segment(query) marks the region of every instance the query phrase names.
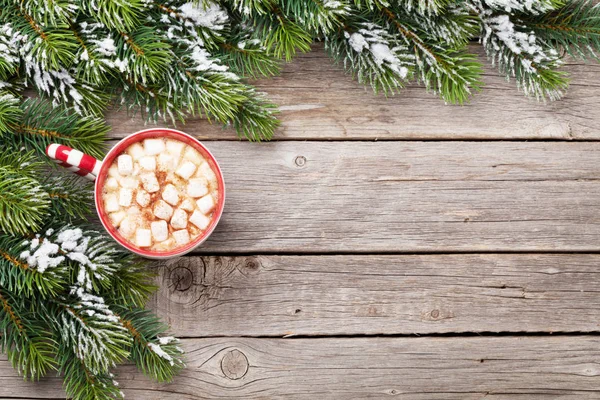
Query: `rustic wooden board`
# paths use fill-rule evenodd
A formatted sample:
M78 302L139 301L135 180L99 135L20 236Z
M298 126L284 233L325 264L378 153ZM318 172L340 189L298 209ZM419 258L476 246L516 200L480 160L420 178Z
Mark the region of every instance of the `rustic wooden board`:
M355 256L269 256L221 257L186 257L165 262L158 268L160 289L152 306L171 327L175 335L186 337L231 336L340 335L383 334L418 334L464 332L567 332L600 331L600 255L477 255L461 254L457 255Z
M570 63L563 68L572 74L572 84L565 98L561 101L545 104L525 97L516 88L514 82L508 82L486 63L483 91L475 96L470 103L464 106L445 105L437 96L426 92L423 87L412 85L390 98L374 94L345 73L342 67L334 65L324 51L322 45L314 45L314 51L300 56L286 66L280 76L256 82L259 90L267 93L269 98L281 107L282 126L275 139L330 139L341 140L364 139L542 139L599 139L600 133L597 128L600 124L600 65L594 64ZM193 119L179 129L202 138L223 139L236 139L235 131ZM144 128L144 118L138 116L133 119L123 112L112 112L107 119L113 127L112 136L119 137ZM471 50L485 60L480 46L472 45Z
M212 142L207 144L221 163L226 178L227 198L224 216L211 238L200 248L200 252L241 253L374 252L529 251L600 251L600 143L530 142L280 142L261 144L242 142Z
M121 368L118 378L123 388L126 398L152 400L239 398L248 399L380 399L396 396L404 400L478 400L484 398L507 400L596 399L600 398L600 338L585 336L563 337L492 337L444 338L366 338L288 339L217 338L211 339L188 339L183 342L188 354L188 368L170 385L159 385L150 382L131 367ZM63 396L58 379L46 379L38 384L24 383L5 362L0 362L0 373L4 382L0 387L0 396L11 398L59 398Z

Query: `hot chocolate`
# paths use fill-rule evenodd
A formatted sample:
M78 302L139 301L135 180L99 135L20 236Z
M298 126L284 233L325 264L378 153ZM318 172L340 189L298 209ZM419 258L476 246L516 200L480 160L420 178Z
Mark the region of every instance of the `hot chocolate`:
M219 188L215 172L199 151L184 142L172 139L151 138L131 145L121 154L117 156L108 170L108 175L102 191L103 205L111 223L126 240L136 247L153 251L169 251L185 245L201 235L209 226L213 218L213 212L219 200Z

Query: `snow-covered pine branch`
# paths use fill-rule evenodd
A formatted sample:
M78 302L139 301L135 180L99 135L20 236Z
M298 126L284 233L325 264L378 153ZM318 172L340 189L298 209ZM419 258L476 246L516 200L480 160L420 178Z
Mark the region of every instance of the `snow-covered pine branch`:
M359 82L368 84L377 92L392 93L403 86L409 79L415 63L413 54L407 46L380 26L366 22L357 22L355 31L350 32L346 30L334 37L327 37L325 42L326 48L332 56L342 62L345 68L353 72Z
M556 70L562 63L558 52L546 42L538 37L526 26L519 25L518 18L509 13L510 11L527 9L525 5L516 5L509 0L503 9L508 12L497 11L499 1L494 1L493 9L487 5L491 0L471 0L467 7L478 13L481 25L481 32L480 41L483 45L487 55L494 65L498 65L499 71L509 77L514 77L518 86L525 94L541 99L549 98L555 100L561 97L567 85L567 80L564 74ZM534 2L527 7L540 13L546 5L541 2ZM534 4L538 4L537 9Z

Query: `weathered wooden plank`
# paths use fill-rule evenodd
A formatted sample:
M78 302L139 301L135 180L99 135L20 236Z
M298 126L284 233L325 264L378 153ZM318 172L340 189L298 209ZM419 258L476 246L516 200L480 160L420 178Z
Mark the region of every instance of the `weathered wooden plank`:
M508 82L486 63L483 91L475 96L466 106L446 106L439 98L418 85L411 85L393 97L378 96L356 82L338 66L332 64L321 45L315 45L312 52L301 56L286 66L280 76L255 82L260 90L264 91L281 109L282 126L275 138L282 139L475 139L599 139L600 134L597 128L600 124L600 115L596 112L600 104L600 65L572 63L564 68L572 74L572 83L567 95L562 101L545 104L525 97L516 88L513 82ZM235 139L235 131L195 119L179 129L202 138ZM117 137L145 128L142 116L132 119L123 112L109 114L108 119L113 128L112 136ZM480 46L473 45L471 50L479 55L481 60L485 59Z
M519 337L422 338L272 339L226 338L185 340L188 368L170 385L157 385L142 377L131 367L122 368L118 377L127 399L163 400L235 398L252 399L377 399L392 396L413 400L477 400L487 398L507 400L596 399L600 398L600 339L596 337L575 336L571 337ZM54 398L61 396L59 379L47 379L36 385L22 382L5 362L0 362L0 371L3 381L0 390L1 397Z
M279 253L330 252L396 252L507 251L595 251L600 249L600 180L600 143L518 142L281 142L262 144L239 142L213 142L208 144L222 165L227 185L227 199L223 218L213 236L198 250L202 252L268 252Z
M419 334L465 332L600 332L600 272L598 268L600 255L480 255L455 255L351 256L260 256L228 257L188 257L167 261L158 268L160 289L152 306L171 327L176 335L188 337L223 336L253 336Z

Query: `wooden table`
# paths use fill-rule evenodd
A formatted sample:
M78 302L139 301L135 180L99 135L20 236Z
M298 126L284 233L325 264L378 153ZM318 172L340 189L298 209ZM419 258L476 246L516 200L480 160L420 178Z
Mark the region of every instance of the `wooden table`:
M447 106L420 87L410 87L392 99L374 95L330 63L320 46L286 66L281 76L257 83L281 107L283 124L274 142L259 144L237 141L234 132L197 120L181 128L201 138L220 160L227 181L228 197L224 217L210 240L196 254L157 265L161 288L152 305L182 339L189 367L170 385L153 384L130 367L119 368L119 380L128 399L161 400L219 398L262 399L359 399L396 397L402 399L600 399L600 65L572 63L565 68L574 78L565 100L545 105L524 97L490 67L485 70L485 89L465 107ZM1 363L0 398L64 398L59 378L47 379L37 384L23 383L6 361ZM144 126L120 113L110 117L116 139Z

